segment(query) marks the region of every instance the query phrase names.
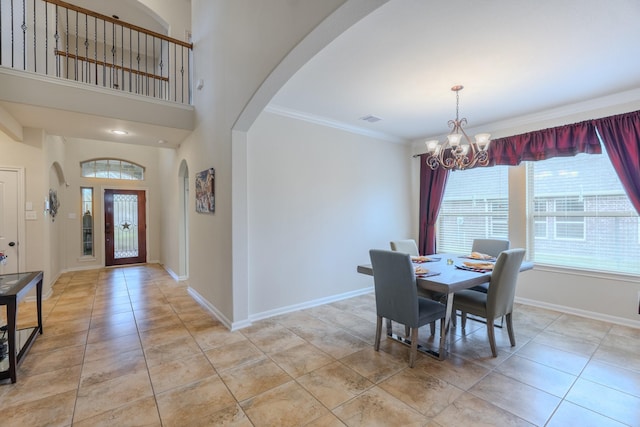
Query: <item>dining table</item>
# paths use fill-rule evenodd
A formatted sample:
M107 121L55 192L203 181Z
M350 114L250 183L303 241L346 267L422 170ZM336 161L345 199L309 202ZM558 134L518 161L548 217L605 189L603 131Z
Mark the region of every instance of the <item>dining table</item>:
M418 344L418 351L440 360L447 359L447 337L453 309L453 297L455 292L489 282L491 278L491 270L466 267L465 262L487 262L483 260L471 259L465 254L440 253L417 258L425 258L429 261L417 262L416 257L412 257L416 265L428 271L425 275L416 275L416 283L418 287L433 292L445 295L442 301L446 304L445 330L441 332L438 350ZM392 332L390 328L387 328L387 337L404 344L411 345L409 338L400 336ZM357 273L373 276L373 269L371 264L357 265ZM533 262L523 261L520 268L520 272L533 269ZM492 258L489 262L496 260Z

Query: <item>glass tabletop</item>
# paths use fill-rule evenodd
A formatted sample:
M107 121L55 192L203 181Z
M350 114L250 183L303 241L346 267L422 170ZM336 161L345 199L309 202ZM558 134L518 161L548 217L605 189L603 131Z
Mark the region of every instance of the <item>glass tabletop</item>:
M16 273L0 275L0 295L10 295L15 294L21 290L24 286L30 282L33 277L39 273L33 272L25 272L23 273Z

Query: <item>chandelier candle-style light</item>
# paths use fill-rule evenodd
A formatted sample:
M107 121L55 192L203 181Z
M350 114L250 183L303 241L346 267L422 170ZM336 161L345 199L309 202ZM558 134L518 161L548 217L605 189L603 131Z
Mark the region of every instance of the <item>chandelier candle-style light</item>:
M455 120L448 120L448 126L452 129L445 141L441 143L436 140L430 140L425 142L427 147L428 155L426 159L427 164L434 170L440 167L447 169L458 169L460 170L477 166L487 166L489 161L488 154L488 149L490 142L490 134L486 133L476 134L473 143L462 127L468 123L466 118L459 119L459 91L463 89L463 85L456 85L450 89L456 93L456 116Z

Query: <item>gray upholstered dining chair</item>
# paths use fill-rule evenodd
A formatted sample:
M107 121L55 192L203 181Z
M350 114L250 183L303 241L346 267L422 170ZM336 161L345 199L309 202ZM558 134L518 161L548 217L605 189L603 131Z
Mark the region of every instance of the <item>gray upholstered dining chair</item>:
M487 293L475 291L471 289L459 291L454 294L453 309L461 311L461 327L465 329L467 312L486 319L487 331L493 357L497 357L494 329L494 319L505 316L511 346L515 346L515 337L513 329L512 317L513 305L517 280L521 264L525 253L524 249L518 248L501 252L494 267Z
M496 257L503 251L509 249L510 245L510 241L501 239L474 239L472 246L472 252L477 252L485 254Z
M418 328L441 319L441 333L445 333L444 328L444 319L447 307L442 303L418 296L414 268L409 255L404 253L391 251L372 249L370 253L374 279L377 319L374 349L379 351L382 328L382 319L387 319L387 328L391 329L391 322L395 321L410 329L411 337L411 345L409 366L413 368L417 354L418 334Z
M394 251L408 254L411 256L420 256L418 248L415 240L411 239L392 241L390 243L391 250ZM444 295L442 294L427 290L418 287L418 295L422 297L431 299L440 301ZM431 324L431 333L434 334L435 332L435 322Z
M474 239L472 246L472 252L477 252L496 257L502 252L509 249L510 245L510 241L501 239ZM488 289L489 284L485 284L487 283L473 287L472 289L477 291L486 293Z
M411 239L406 239L404 240L390 241L390 246L391 250L408 254L412 256L419 256L420 254L415 240Z

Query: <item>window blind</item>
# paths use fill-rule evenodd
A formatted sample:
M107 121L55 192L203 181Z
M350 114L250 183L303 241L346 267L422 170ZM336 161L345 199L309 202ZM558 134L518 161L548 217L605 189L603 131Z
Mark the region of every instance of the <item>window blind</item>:
M451 172L447 182L438 220L436 247L438 252L466 253L470 252L473 240L477 238L508 238L508 211L509 207L508 192L508 166L485 167Z
M586 269L638 274L640 269L640 220L624 191L606 153L598 154L582 154L572 157L559 157L527 164L528 204L528 257L537 263Z

